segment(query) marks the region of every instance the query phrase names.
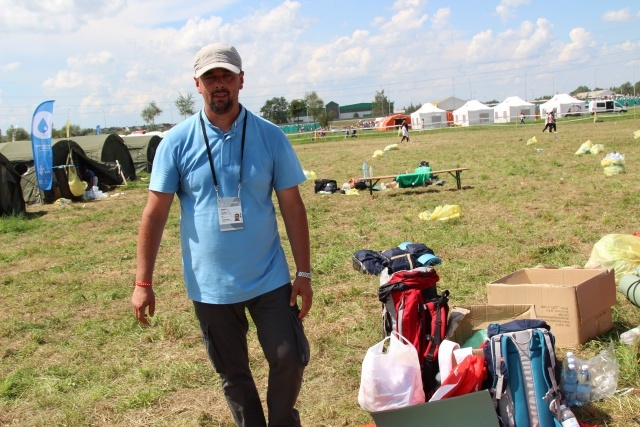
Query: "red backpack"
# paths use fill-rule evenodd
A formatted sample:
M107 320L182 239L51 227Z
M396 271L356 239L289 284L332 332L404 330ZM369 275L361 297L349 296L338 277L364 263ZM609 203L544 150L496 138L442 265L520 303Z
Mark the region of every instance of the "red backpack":
M445 290L439 296L436 287L439 277L434 269L427 267L420 267L414 269L395 272L390 276L383 272L380 278L379 299L383 304L383 337L389 335L392 331L396 331L412 343L417 350L421 366L424 391L428 400L436 389L436 378L439 368L437 356L440 344L446 335L448 314L449 310L448 303L449 291Z

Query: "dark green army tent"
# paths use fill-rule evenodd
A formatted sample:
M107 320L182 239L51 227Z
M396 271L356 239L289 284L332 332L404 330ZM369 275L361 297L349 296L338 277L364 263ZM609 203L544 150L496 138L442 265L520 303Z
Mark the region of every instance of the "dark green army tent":
M21 177L12 164L4 155L0 154L0 215L10 215L25 212L25 203L22 196L22 190L20 184Z
M82 167L86 165L95 175L98 179L99 186L102 191L108 191L118 185L124 184L123 177L119 174L115 165L105 163L89 158L79 144L72 140L60 140L52 146L53 166L62 166L71 163L75 166L79 176Z
M154 133L153 135L148 134L137 136L124 136L123 139L128 148L134 164L136 172L151 172L153 157L155 154L155 149L162 139L162 136Z

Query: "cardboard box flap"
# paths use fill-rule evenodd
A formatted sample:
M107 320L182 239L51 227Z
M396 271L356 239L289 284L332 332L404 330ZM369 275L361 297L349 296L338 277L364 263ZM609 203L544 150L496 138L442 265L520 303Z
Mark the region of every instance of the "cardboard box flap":
M462 306L470 312L458 323L458 326L450 339L460 344L464 344L475 332L485 329L492 323L498 323L502 324L509 321L517 319L537 319L534 305L530 304L500 304L496 305L484 305Z
M577 288L577 297L580 314L581 322L595 317L603 311L603 307L607 308L617 305L616 296L615 273L611 270L601 270L600 274L596 275L585 281ZM593 303L597 300L597 304Z

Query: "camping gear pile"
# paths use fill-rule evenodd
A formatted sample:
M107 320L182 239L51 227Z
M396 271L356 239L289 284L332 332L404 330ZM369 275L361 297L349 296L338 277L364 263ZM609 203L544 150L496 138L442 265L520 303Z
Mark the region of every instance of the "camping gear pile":
M482 391L489 392L495 413L495 425L555 427L578 424L569 406L577 403L574 399L568 402L564 386L564 373L568 368L556 360L555 339L547 322L533 318L513 318L491 323L486 329L478 331L464 343L454 342L456 328L470 311L460 308L449 309L449 290L438 291L439 276L434 268L443 261L427 246L420 243L405 242L394 248L380 252L366 249L355 252L352 260L354 269L360 273L379 276L378 298L382 305L382 340L371 347L364 356L358 400L360 406L378 420L378 414L419 405L426 407L443 400ZM584 403L611 395L617 384L617 365L610 353L580 363L582 368L592 368L592 375L579 374L588 389ZM598 372L597 381L591 382Z

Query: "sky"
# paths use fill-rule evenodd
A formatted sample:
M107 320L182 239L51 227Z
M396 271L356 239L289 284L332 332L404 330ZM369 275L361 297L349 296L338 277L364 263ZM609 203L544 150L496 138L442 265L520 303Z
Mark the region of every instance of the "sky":
M527 99L573 91L579 86L606 88L640 80L640 2L615 0L592 2L533 0L399 0L395 1L315 0L282 1L230 0L204 1L145 0L2 0L0 11L0 127L4 135L11 125L30 131L32 113L41 102L54 99L53 124L56 129L63 128L67 120L83 128L143 126L141 111L153 101L163 110L154 123L176 123L182 120L174 103L180 95L194 97L196 110L203 106L193 80L193 57L207 43L222 42L234 45L242 56L245 79L239 102L257 114L266 101L281 96L289 102L314 90L325 103L333 101L341 105L372 102L377 92L384 91L396 109L435 101L451 96L467 100L500 101L511 95Z

